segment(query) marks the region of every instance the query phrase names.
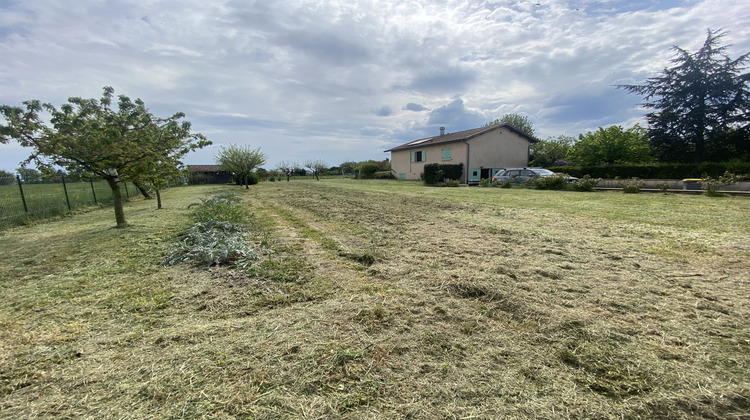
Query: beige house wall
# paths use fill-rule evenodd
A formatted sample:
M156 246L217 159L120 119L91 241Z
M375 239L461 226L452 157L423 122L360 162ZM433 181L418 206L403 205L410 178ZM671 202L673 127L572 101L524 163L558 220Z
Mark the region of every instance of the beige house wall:
M459 182L465 183L468 169L492 168L525 167L528 163L529 141L525 138L506 128L501 128L486 133L466 141L459 141L434 145L429 145L391 152L391 165L393 174L396 178L410 180L419 180L424 170L424 165L432 163L445 164L455 164L464 163L464 173ZM426 151L426 160L422 162L411 162L411 154L415 151ZM451 159L442 161L442 148L451 147Z
M455 164L464 163L464 173L466 169L465 161L467 154L466 144L462 142L453 142L433 145L391 152L391 167L395 177L400 179L400 174L405 174L405 179L410 180L419 180L424 170L424 165L432 163L445 164ZM423 162L411 162L411 152L423 150L426 154L426 160ZM451 148L451 160L442 160L442 148ZM463 178L459 181L465 182Z
M501 128L469 140L470 148L470 154L469 163L471 168L478 168L482 167L491 168L496 168L523 167L528 165L528 152L529 144L528 140L510 130Z

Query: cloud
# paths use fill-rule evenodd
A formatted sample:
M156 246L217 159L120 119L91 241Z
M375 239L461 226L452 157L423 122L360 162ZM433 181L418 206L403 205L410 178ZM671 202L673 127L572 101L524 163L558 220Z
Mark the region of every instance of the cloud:
M383 107L379 109L374 111L375 114L382 117L394 115L392 109L388 106L383 106Z
M432 132L435 126L445 126L448 132L453 132L478 127L488 122L487 117L477 110L467 108L462 99L457 99L447 104L435 109L430 112L427 124Z
M417 112L428 110L428 108L422 105L414 103L409 103L401 109Z
M382 159L386 146L435 134L441 125L451 132L476 127L512 111L530 116L540 137L564 134L574 136L602 125L636 123L644 113L637 105L643 99L612 87L619 83L640 83L668 66L674 44L694 51L701 46L707 28L726 28L729 56L736 57L750 50L750 8L734 0L581 0L572 4L566 0L547 0L543 2L438 0L404 2L400 0L260 1L209 2L186 0L177 8L168 0L143 2L80 0L72 3L50 0L0 2L0 104L17 105L31 97L60 106L69 96L100 97L102 85L114 86L116 93L141 98L155 115L166 116L182 110L195 129L219 144L239 143L262 148L269 156L269 163L317 157L332 161ZM0 169L13 170L25 152L14 145L0 145ZM188 163L212 163L214 149L189 154Z

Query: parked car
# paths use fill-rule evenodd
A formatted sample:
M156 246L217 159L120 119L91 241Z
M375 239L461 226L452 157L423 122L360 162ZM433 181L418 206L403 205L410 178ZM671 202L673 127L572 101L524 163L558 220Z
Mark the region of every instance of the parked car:
M547 169L535 168L507 168L509 169L500 170L493 176L492 181L509 181L513 183L521 183L527 180L540 177L547 177L556 175L556 173ZM579 179L578 178L572 177L568 177L568 182L573 182Z

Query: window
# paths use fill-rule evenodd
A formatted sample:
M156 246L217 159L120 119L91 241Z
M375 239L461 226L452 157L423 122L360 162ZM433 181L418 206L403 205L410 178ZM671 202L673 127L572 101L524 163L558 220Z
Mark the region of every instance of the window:
M452 159L451 153L452 155L452 149L449 147L446 148L442 148L441 150L442 154L441 158L443 161L447 161Z
M411 153L411 162L422 162L426 161L426 152L424 151L414 151L412 152Z

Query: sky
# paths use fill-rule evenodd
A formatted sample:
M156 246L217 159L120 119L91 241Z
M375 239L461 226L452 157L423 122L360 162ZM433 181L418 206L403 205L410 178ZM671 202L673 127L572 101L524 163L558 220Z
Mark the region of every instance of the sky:
M186 164L213 164L218 150L231 144L258 148L269 157L264 167L271 169L281 161L323 160L331 167L346 161L382 160L391 156L383 150L417 139L439 134L439 126L453 132L479 127L510 112L529 117L539 139L561 135L576 136L599 127L644 125L642 98L615 87L621 84L641 84L671 64L675 45L694 52L704 43L707 29L723 29L729 55L733 58L750 51L750 6L739 0L603 0L549 0L527 1L489 0L272 0L255 1L169 0L0 0L0 104L18 106L32 98L60 107L70 97L100 98L103 86L113 86L115 94L142 99L153 114L164 117L183 111L195 130L213 141L213 145L185 156ZM13 142L0 145L0 169L14 171L30 152Z

